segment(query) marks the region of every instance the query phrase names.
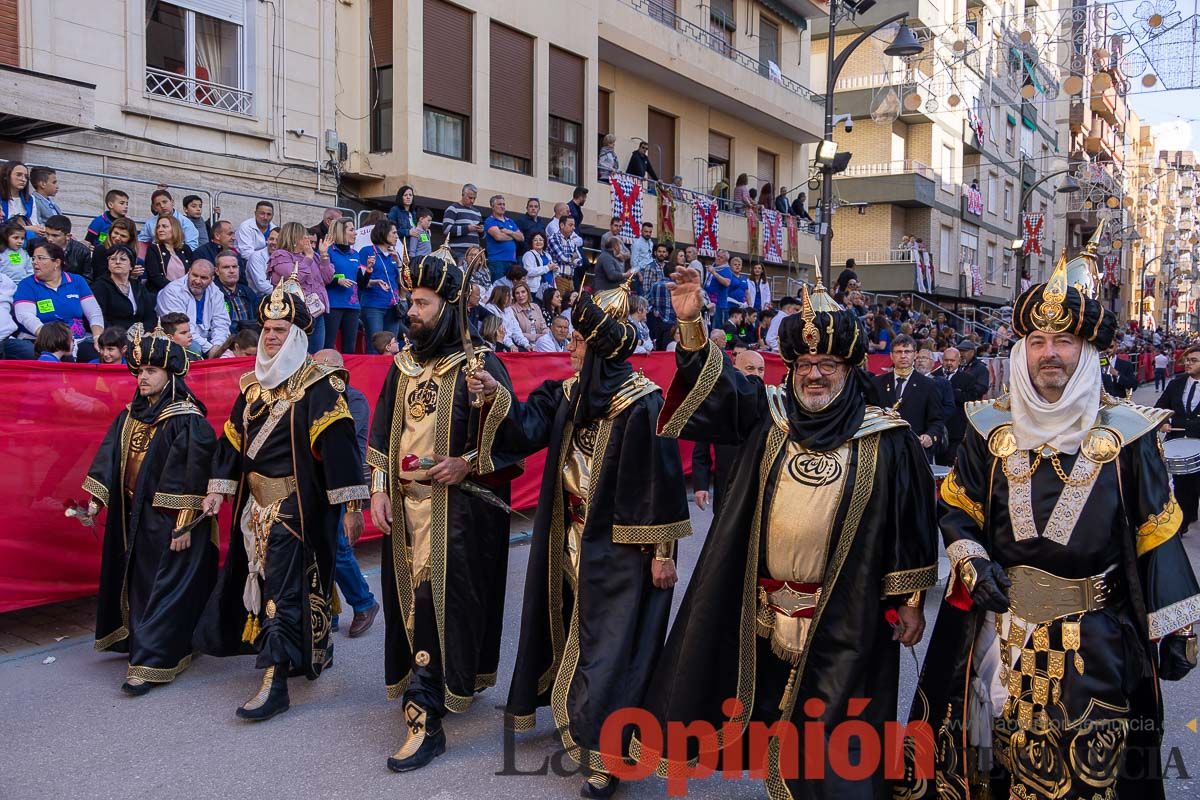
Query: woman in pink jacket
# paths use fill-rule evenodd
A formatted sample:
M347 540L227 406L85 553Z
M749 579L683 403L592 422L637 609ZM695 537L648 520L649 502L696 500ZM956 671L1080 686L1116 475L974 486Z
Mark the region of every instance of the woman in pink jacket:
M308 353L315 353L324 346L325 315L330 308L326 285L333 280L334 270L328 256L329 249L332 245L332 235L327 235L319 245L319 253L314 251L313 244L306 229L299 222L288 222L280 227L278 247L272 254L268 263L268 277L273 285L287 278L296 270L300 286L304 293L306 304L314 319L313 331L308 337Z

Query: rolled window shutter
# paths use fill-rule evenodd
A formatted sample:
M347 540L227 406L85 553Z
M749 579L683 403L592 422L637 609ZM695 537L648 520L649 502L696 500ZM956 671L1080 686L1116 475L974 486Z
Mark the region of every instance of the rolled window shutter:
M584 121L584 59L565 51L551 46L549 53L549 106L550 114L582 125Z
M472 113L473 38L471 12L441 0L424 0L423 76L424 86L423 95L425 104L449 112L469 117Z
M533 38L492 21L490 28L490 128L491 150L528 160L533 158L532 108L533 96Z

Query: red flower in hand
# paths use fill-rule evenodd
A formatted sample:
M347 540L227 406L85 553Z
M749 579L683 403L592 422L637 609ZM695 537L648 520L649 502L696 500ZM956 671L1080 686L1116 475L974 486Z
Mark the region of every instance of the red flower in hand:
M410 453L404 456L401 461L401 470L407 472L413 472L419 469L421 460L419 456Z
M900 618L898 612L895 608L888 608L885 613L885 620L894 627L900 624Z

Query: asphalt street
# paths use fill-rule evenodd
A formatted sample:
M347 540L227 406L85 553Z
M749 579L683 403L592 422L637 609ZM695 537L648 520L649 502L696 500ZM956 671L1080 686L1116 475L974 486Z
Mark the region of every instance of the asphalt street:
M314 798L519 798L529 800L578 796L579 776L536 773L560 748L548 710L542 710L536 730L517 737L506 763L501 712L515 655L528 545L516 543L510 551L503 651L498 686L480 695L469 712L447 718L448 752L422 771L397 776L386 769L385 760L404 740L400 701L385 701L382 617L364 637L351 640L344 635L350 619L345 614L336 641L336 665L314 683L295 678L290 684L292 707L288 713L257 726L234 718L234 709L256 691L258 678L251 658L199 658L174 684L131 699L118 691L126 669L123 656L95 653L91 637L79 632L53 643L54 625L73 632L91 625L87 604L41 618L48 646L9 647L0 657L0 799L39 800L46 798L252 798L302 794ZM1163 683L1166 712L1166 753L1177 747L1167 786L1168 798L1200 796L1200 735L1187 728L1200 714L1200 674L1179 683ZM762 783L747 779L731 783L719 777L691 784L689 796L699 798L764 798ZM681 547L677 608L712 517L693 508L694 536ZM379 592L379 542L362 545L359 556L374 592ZM665 783L652 779L623 787L619 796L634 798L665 797ZM905 714L916 682L911 658L902 660L901 708ZM1200 567L1200 525L1186 539L1191 563ZM1 637L18 616L0 615ZM938 603L929 602L926 610L931 627ZM1142 389L1139 402L1153 399Z

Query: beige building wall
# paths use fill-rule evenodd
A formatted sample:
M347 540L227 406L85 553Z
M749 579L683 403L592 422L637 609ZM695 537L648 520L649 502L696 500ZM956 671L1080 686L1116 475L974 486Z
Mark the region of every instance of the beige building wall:
M424 59L424 27L421 1L393 4L393 146L390 152L370 152L369 114L372 102L367 79L368 3L339 5L337 126L350 151L346 171L347 185L362 198L386 203L401 185L411 184L426 201L456 202L464 182L477 185L481 207L492 194L505 194L511 213L521 212L528 197L541 198L543 215L549 215L553 202L570 200L572 186L549 179L549 52L552 45L585 59L585 116L582 139L582 183L590 189L584 224L606 229L611 212L609 186L596 180L598 89L611 91L611 132L617 136L616 150L623 168L638 139L646 138L650 108L675 117L675 172L683 176L685 188L710 191L701 163L707 162L710 130L732 138L730 181L740 173L756 174L759 149L776 154L776 186L792 187L808 181L809 144L820 138L820 105L696 41L683 26L707 27L707 10L680 1L676 29L646 15L646 4L612 0L551 3L520 0L501 5L480 0L455 0L455 4L472 12L473 73L470 161L424 153ZM494 19L534 37L534 108L532 174L525 175L490 167L489 62L489 24ZM780 70L787 80L808 84L808 34L786 25L781 28ZM721 245L742 253L749 249L744 216L720 213ZM732 46L746 51L758 47L743 23L748 12L771 14L752 0L736 0L738 26ZM676 232L679 242L692 241L692 217L687 205L677 209ZM809 262L818 249L814 237L801 235L802 260ZM644 220L657 220L656 198L646 195L643 202ZM454 54L446 54L446 70L454 69Z
M334 202L335 181L324 139L325 130L334 128L334 7L323 0L295 0L272 4L244 0L242 86L251 96L245 113L222 111L209 104L159 97L147 91L145 2L98 4L90 0L20 0L20 67L42 74L95 84L95 129L24 144L0 143L0 156L59 168L60 204L78 223L102 212L104 191L117 186L131 193L130 215L141 221L149 214L149 195L159 181L173 188L177 203L192 189L207 189L206 206L218 199L223 217L239 222L252 212L254 197L235 197L234 192L324 205ZM283 203L277 210L277 219L297 219L311 224L320 219L320 208ZM145 179L151 184L136 184L127 178Z

